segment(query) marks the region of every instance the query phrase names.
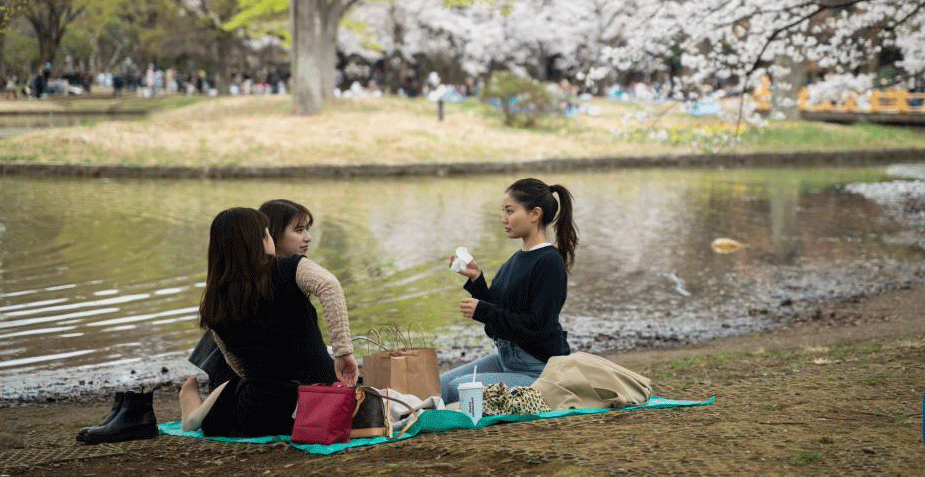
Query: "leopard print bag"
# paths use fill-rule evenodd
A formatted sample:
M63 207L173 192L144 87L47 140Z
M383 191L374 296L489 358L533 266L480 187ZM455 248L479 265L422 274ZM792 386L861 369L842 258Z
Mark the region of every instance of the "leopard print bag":
M484 416L503 414L521 414L526 413L535 414L551 410L538 390L530 387L508 387L503 383L498 383L487 386L483 392L483 407L482 412Z

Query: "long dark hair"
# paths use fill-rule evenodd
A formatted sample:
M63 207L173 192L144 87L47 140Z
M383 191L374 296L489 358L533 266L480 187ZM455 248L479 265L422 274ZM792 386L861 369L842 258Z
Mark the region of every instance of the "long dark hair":
M286 228L294 218L300 219L307 218L309 228L313 223L313 217L310 211L302 205L286 199L276 199L265 202L260 206L259 211L265 213L269 220L269 228L270 234L275 243L279 243L284 233Z
M525 178L517 181L508 187L506 192L510 194L512 198L528 210L538 207L542 210L541 222L544 227L553 222L556 234L556 244L568 271L574 260L574 252L578 242L577 229L573 219L572 194L563 186L558 184L550 186L540 180L532 178ZM552 193L557 193L559 197L558 204Z
M267 254L264 245L265 230L270 222L265 214L250 208L232 208L221 212L214 218L210 230L206 284L200 305L199 326L205 328L220 329L236 321L240 321L254 315L260 302L271 297L270 272L274 257Z

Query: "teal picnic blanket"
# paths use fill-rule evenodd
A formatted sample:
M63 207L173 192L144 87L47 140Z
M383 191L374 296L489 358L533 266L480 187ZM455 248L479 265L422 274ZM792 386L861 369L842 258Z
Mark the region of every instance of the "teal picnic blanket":
M504 422L517 422L560 417L572 415L600 413L615 410L611 408L598 408L594 409L572 409L551 411L535 414L505 414L482 417L475 425L466 414L455 410L424 410L420 412L418 420L399 439L390 439L384 436L351 439L348 443L325 444L299 444L291 442L286 435L246 438L204 437L201 431L188 432L182 430L180 421L167 422L158 425L160 432L164 434L230 442L253 443L263 443L286 442L292 446L313 454L329 455L352 447L365 446L405 439L422 432L440 432L478 427L484 427ZM716 399L715 394L706 400L675 400L653 395L645 404L624 407L616 410L655 409L686 406L699 406L712 404Z

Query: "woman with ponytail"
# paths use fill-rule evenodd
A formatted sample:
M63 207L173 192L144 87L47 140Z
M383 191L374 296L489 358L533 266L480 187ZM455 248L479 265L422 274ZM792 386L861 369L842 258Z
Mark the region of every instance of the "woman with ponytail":
M458 401L457 385L472 378L472 373L477 370L477 379L485 385L501 382L511 386L529 386L541 373L550 357L570 354L570 349L559 321L559 313L565 301L567 292L567 272L574 260L574 252L578 240L572 212L572 196L564 186L547 184L537 179L528 178L516 181L506 191L502 199L502 223L509 238L522 240L522 247L498 270L489 288L477 263L473 259L459 273L469 278L463 288L473 296L460 301L460 310L464 316L484 324L485 333L495 342L497 352L476 361L456 368L441 375L442 397L446 403ZM554 225L556 246L548 242L547 229L548 224ZM451 264L456 258L454 254L450 259Z

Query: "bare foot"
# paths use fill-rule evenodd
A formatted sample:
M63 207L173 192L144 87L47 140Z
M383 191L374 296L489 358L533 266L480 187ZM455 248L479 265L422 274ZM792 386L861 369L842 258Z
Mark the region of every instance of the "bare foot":
M189 376L181 387L178 395L181 413L181 418L184 425L184 430L195 430L193 429L186 429L186 425L193 413L202 403L202 397L199 393L199 389L198 382L194 376Z
M184 382L181 387L181 394L184 390L184 389L190 386L194 386L198 389L198 382L195 376L189 376Z
M183 384L179 393L179 397L182 420L181 428L185 431L194 431L200 429L204 419L224 389L228 382L223 383L214 390L204 399L199 393L198 383L195 378L190 376Z

